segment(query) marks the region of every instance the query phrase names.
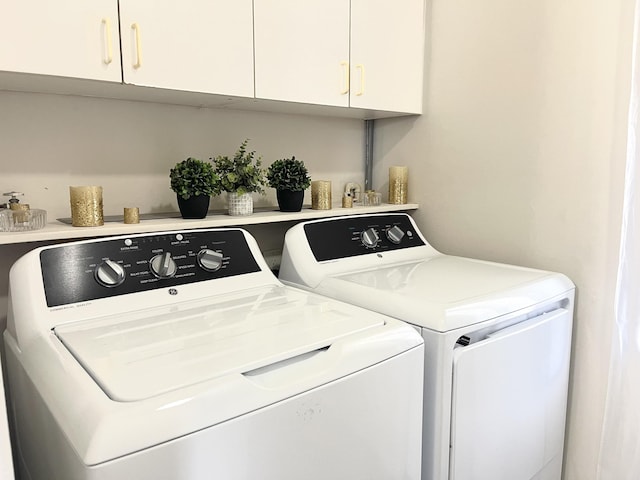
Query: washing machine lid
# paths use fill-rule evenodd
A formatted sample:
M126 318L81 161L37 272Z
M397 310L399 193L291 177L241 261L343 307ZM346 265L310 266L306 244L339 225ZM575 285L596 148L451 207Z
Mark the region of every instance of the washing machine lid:
M327 347L341 338L386 324L385 318L342 303L288 287L268 286L203 301L135 313L59 326L54 329L56 335L111 399L123 402L137 401L209 380L248 372Z
M566 292L574 288L570 280L562 274L465 258L443 255L419 261L326 277L314 291L347 301L432 330L444 332L474 324L525 308Z

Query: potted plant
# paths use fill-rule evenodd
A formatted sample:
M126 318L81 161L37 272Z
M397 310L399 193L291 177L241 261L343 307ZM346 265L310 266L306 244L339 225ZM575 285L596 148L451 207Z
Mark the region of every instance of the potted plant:
M310 186L311 180L308 174L308 170L302 161L296 159L294 155L290 158L278 159L269 166L267 170L266 176L269 186L276 189L278 204L281 212L297 212L301 210L304 196L304 190Z
M177 163L170 171L170 181L171 189L176 192L179 209L183 218L187 219L204 218L207 214L211 196L219 194L220 192L219 180L212 165L211 164L189 156L186 160Z
M249 215L253 213L253 201L251 193L256 192L264 194L263 187L266 183L263 169L261 167L261 157L256 157L255 151L247 151L248 139L245 139L232 159L227 156L218 156L213 159L215 171L218 176L221 189L228 192L229 215Z

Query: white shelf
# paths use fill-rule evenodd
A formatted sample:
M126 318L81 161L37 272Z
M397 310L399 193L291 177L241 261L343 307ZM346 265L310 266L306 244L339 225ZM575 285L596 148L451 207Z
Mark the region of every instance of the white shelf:
M221 212L211 212L205 219L187 220L180 218L163 218L147 220L143 220L138 224L125 224L121 222L107 222L101 227L76 227L57 221L49 223L43 229L24 232L0 232L0 245L42 241L97 237L129 234L230 226L253 225L279 222L302 221L311 219L362 214L416 210L419 204L410 203L401 205L383 204L375 207L361 206L350 208L335 207L330 210L313 210L306 205L301 212L280 212L276 207L256 210L252 216L230 216Z

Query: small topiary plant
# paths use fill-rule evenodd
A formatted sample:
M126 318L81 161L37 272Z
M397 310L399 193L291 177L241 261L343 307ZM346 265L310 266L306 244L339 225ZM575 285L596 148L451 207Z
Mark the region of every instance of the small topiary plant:
M220 193L220 188L219 179L212 164L190 157L185 160L177 163L170 171L170 181L171 189L180 197L186 200L194 196L204 195L209 196L214 196Z
M212 159L216 173L219 177L220 186L223 191L230 192L236 192L241 195L246 193L257 192L264 194L263 187L266 183L264 171L261 167L261 157L256 157L255 151L247 151L248 139L244 140L233 158L226 156L218 156Z
M290 158L279 159L274 162L268 167L266 175L269 186L278 190L302 191L306 189L310 186L311 180L308 174L308 170L302 161L295 159L295 155Z

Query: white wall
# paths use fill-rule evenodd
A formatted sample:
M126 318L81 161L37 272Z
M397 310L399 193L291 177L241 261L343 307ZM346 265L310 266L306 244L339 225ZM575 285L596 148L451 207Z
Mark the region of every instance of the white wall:
M233 154L244 139L249 138L249 148L261 155L265 167L278 158L294 156L306 163L312 178L332 180L335 199L348 181L363 184L363 156L364 134L362 120L212 109L140 102L57 95L0 91L0 193L16 190L25 193L22 202L47 210L49 219L70 217L68 186L73 185L102 185L104 189L104 215L121 215L124 206L138 206L143 213L177 211L176 196L169 188L169 169L178 162L192 155L204 160L219 154ZM8 271L11 264L22 254L42 243L0 245L0 330L4 329L7 305ZM280 245L275 237L281 236L286 224L251 228L264 249L277 249ZM267 188L267 196L253 195L257 205L275 205L275 190ZM212 202L212 208L225 206L222 196Z
M122 214L123 206L140 206L141 212L160 211L177 211L176 195L169 189L169 169L190 155L205 160L219 154L232 155L245 138L250 138L248 147L262 156L265 167L278 158L294 155L306 163L313 177L334 180L335 188L349 181L362 182L362 163L363 125L359 120L212 109L151 103L44 94L0 92L0 155L2 170L0 185L2 192L17 190L25 193L24 201L34 207L46 209L51 218L70 217L68 186L73 185L103 185L105 215ZM258 203L275 203L275 190L268 189L268 197L255 196Z
M567 480L595 480L607 377L612 323L612 302L619 235L631 32L633 0L580 1L468 0L431 0L425 115L416 119L391 119L376 122L374 185L385 182L388 165L405 164L410 165L410 200L421 203L415 217L435 247L445 252L560 271L570 276L577 285L577 313L575 324L565 476Z

